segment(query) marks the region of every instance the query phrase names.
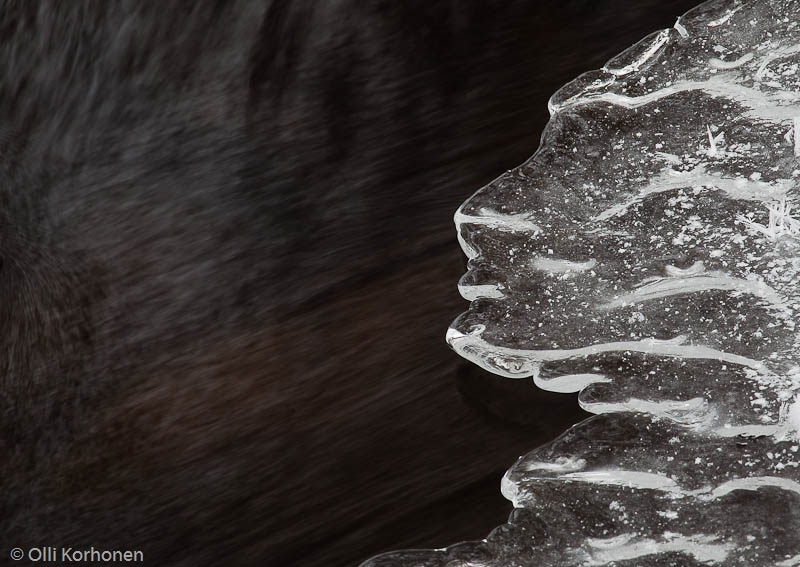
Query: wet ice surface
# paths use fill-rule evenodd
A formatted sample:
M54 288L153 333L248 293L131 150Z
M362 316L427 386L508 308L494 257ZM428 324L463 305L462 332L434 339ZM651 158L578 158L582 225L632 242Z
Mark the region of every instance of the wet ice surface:
M446 339L458 353L494 373L510 378L532 378L538 387L557 392L579 392L580 405L596 415L519 460L503 478L502 492L516 507L508 522L483 540L434 551L397 552L371 560L368 567L566 565L800 565L800 295L800 25L800 1L761 0L752 2L709 1L682 17L672 29L656 32L597 71L581 76L551 97L551 118L538 152L527 162L479 191L456 212L459 240L471 262L458 288L472 306L452 324Z

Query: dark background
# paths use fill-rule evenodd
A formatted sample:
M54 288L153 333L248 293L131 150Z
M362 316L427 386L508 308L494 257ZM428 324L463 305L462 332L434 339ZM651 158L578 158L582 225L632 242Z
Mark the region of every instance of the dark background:
M547 117L546 100L561 85L660 28L668 27L695 2L646 0L278 1L268 2L0 3L0 443L0 565L12 547L63 546L143 550L148 565L346 566L391 549L441 546L484 536L511 511L499 490L501 475L519 457L582 418L573 397L538 393L529 381L512 382L491 376L461 360L443 341L448 323L467 307L455 288L465 266L452 223L453 212L472 192L534 153Z

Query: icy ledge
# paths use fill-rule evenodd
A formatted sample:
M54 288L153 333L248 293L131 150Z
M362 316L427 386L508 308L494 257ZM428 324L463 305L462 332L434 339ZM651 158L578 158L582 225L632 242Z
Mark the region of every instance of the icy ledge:
M446 339L460 355L503 377L532 379L538 387L558 392L579 392L580 405L596 415L519 460L504 477L501 491L516 507L508 522L482 540L433 551L394 552L369 560L364 567L428 567L738 565L800 565L800 217L792 213L800 195L800 1L757 0L752 2L710 1L681 17L673 28L655 33L595 71L583 75L554 94L549 104L552 117L534 157L479 191L456 212L459 241L471 262L458 288L472 306L452 323Z

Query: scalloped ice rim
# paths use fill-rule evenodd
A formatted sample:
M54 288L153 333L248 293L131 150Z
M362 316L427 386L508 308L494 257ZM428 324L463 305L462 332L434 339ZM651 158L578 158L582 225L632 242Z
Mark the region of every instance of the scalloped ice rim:
M590 384L610 381L605 375L588 373L542 379L539 375L542 363L551 360L561 360L614 350L659 354L667 357L702 358L733 363L758 372L770 372L763 362L705 347L686 344L686 337L679 336L666 340L650 339L594 345L578 349L524 350L495 347L480 337L486 327L475 325L465 332L455 329L457 318L447 333L446 340L459 354L491 372L510 378L533 378L537 386L553 391L576 392ZM719 484L691 490L680 487L674 478L645 471L628 471L619 469L589 470L585 459L575 456L556 458L554 462L525 462L526 472L541 470L542 480L557 475L567 481L582 482L591 486L622 486L663 492L668 497L713 501L738 490L755 491L762 487L776 487L794 494L800 493L800 482L789 478L765 475L732 479ZM605 538L586 538L577 548L569 547L557 565L601 565L616 561L630 561L655 554L672 553L686 554L701 562L725 563L736 549L733 542L721 540L717 534L684 534L666 531L656 534L626 532ZM563 107L564 100L573 105L600 97L566 97L581 81L584 94L611 84L618 78L636 71L662 50L672 37L688 38L697 27L723 25L745 5L712 0L701 4L677 19L673 28L655 32L607 62L603 69L582 75L555 93L548 104L552 115ZM774 289L756 282L706 271L701 261L688 268L666 267L666 278L654 278L657 284L648 291L663 292L679 278L697 286L729 286L756 294L780 312L784 307ZM461 224L478 224L502 231L536 234L542 230L531 216L524 213L506 214L485 206L474 216L465 213L465 205L484 189L480 189L456 211L454 218L462 248L471 261L479 256L479 251L461 236ZM771 435L775 441L798 439L800 432L800 399L788 397L782 404L780 424L766 425L725 426L703 432L720 437ZM700 415L710 409L703 398L694 398L681 403L628 400L628 404L607 404L596 412L634 411L645 403L652 405L644 412L656 419L667 417L679 426L687 425L676 418L676 412ZM765 193L772 199L785 198L790 186L737 180L722 188L751 194L752 200L762 200ZM763 106L750 104L751 115L793 120L794 153L800 157L800 117L777 104ZM539 508L548 501L535 502L525 495L525 486L511 479L516 464L502 477L501 492L516 507ZM542 271L561 275L591 269L591 262L577 262L549 257L541 257L533 260ZM490 564L481 559L448 561L448 554L458 545L430 552L432 564L484 566ZM609 96L604 100L632 108L659 98L646 95L638 98ZM710 60L708 64L717 69L734 69L754 59L746 54L733 61ZM706 176L706 183L718 185L722 178L698 169L687 173L697 181ZM787 555L769 564L784 567L800 566L800 553L792 557ZM738 102L755 102L753 89L734 89ZM601 213L611 218L641 198L641 194L623 206ZM681 85L719 89L712 80ZM484 286L474 297L488 297L484 293L498 294L500 289ZM709 154L713 153L715 139L711 136ZM545 129L537 153L543 149ZM672 92L661 88L660 97ZM629 299L636 300L635 292Z
M715 360L749 368L761 373L765 377L775 377L761 361L699 345L686 345L686 336L663 340L653 338L636 341L622 341L598 344L574 349L552 349L548 350L514 349L494 346L481 338L482 328L478 325L469 335L452 328L447 330L447 342L463 357L488 371L506 378L523 379L532 377L535 385L543 390L559 393L578 393L591 384L612 382L606 375L591 373L567 374L552 378L542 379L540 375L541 363L571 359L608 352L634 352L686 359ZM606 413L640 411L655 417L665 417L675 422L701 429L710 429L715 436L724 437L770 435L777 439L800 438L800 398L784 402L781 408L781 423L768 425L752 424L732 426L728 424L714 427L715 415L700 398L678 402L674 400L652 401L632 398L623 402L609 403L579 403L584 410L597 414Z
M678 18L673 27L651 33L633 46L610 59L601 69L584 73L554 93L547 104L551 117L564 109L591 102L603 101L627 108L634 108L682 91L699 89L715 96L725 95L747 107L749 116L770 121L792 121L793 127L786 135L794 135L794 155L800 155L800 110L760 91L739 85L731 85L713 76L703 81L680 81L638 97L631 97L600 91L613 84L617 79L638 71L661 53L671 40L690 36L687 26L719 26L727 22L743 5L728 6L721 0L700 5ZM683 345L682 337L661 341L650 339L592 345L581 349L523 350L494 346L481 338L482 325L472 329L466 334L456 330L454 322L445 334L447 343L462 356L491 372L509 378L533 377L537 386L553 392L578 392L590 384L611 381L601 374L574 374L544 381L538 378L541 363L619 349L685 358L705 358L734 363L763 371L768 370L761 362L706 347ZM680 173L667 167L634 196L596 215L595 220L602 221L622 214L649 195L691 185L721 191L732 198L764 201L770 212L770 224L764 228L750 219L738 219L748 229L774 239L785 233L794 236L797 221L789 215L785 197L797 183L789 179L768 183L758 179L728 178L716 173L709 173L702 165ZM736 278L721 273L705 272L701 261L700 268L688 274L678 268L667 266L666 277L658 278L608 303L609 308L671 295L680 291L714 289L744 292L768 302L772 308L791 318L792 313L783 297L763 282ZM470 261L481 255L461 234L463 224L487 226L501 231L539 234L542 230L527 213L505 214L483 206L476 216L465 213L465 207L485 188L481 188L461 205L454 215L459 243ZM734 430L773 435L800 434L800 397L794 402L795 413L788 412L786 403L781 409L783 420L780 426L750 426ZM558 274L590 268L594 260L580 263L558 258L538 258L533 266L547 273ZM460 294L470 302L480 298L505 298L501 285L468 285L465 275L459 283ZM762 74L770 61L800 52L800 45L777 48L764 57L756 74ZM751 51L731 63L711 58L709 64L714 68L733 69L754 60ZM596 404L583 408L596 413L637 409L617 404ZM663 408L649 407L647 413L654 415L673 415L668 401ZM715 150L715 140L709 128L710 154ZM546 130L534 156L544 148ZM729 429L717 433L727 436L732 433Z

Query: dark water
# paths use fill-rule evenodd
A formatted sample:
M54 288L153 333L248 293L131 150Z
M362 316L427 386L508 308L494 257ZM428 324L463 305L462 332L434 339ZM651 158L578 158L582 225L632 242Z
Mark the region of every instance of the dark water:
M0 13L0 176L0 449L0 532L4 549L56 546L143 550L148 565L350 566L386 549L441 546L482 536L506 519L511 506L499 494L500 477L514 460L581 418L573 397L538 393L526 382L505 382L463 362L443 341L447 325L465 306L455 286L465 267L451 218L457 206L476 189L532 155L547 117L546 101L557 88L656 29L670 26L693 2L278 2L62 5L9 2Z

